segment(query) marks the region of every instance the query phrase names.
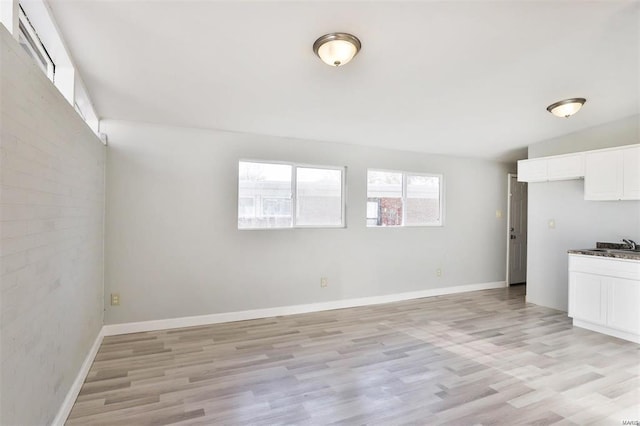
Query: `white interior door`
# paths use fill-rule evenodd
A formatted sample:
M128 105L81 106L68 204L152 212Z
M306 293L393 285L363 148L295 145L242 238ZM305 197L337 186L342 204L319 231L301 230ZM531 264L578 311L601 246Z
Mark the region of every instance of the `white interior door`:
M527 184L523 182L517 182L517 176L510 176L510 189L509 200L510 204L509 221L510 230L509 235L509 285L526 282L527 246Z

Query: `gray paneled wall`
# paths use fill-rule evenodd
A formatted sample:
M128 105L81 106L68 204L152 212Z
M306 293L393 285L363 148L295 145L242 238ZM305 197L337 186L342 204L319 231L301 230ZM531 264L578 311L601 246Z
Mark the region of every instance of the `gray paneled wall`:
M0 320L1 368L0 425L43 425L51 422L58 411L103 323L103 240L105 147L80 118L70 105L0 24L1 52L0 68L1 76L0 169L1 176L0 199L0 275Z

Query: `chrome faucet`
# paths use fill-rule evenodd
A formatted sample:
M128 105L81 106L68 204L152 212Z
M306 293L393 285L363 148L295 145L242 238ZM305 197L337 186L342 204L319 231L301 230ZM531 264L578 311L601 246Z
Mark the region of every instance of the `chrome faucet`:
M638 247L637 243L634 241L630 239L623 239L622 241L627 244L629 245L631 250L636 250Z

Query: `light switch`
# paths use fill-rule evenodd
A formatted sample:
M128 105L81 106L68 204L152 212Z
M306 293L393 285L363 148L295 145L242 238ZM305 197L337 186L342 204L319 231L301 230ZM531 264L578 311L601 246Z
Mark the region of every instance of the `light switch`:
M556 224L554 219L550 219L548 222L548 228L553 229L555 229L556 225Z

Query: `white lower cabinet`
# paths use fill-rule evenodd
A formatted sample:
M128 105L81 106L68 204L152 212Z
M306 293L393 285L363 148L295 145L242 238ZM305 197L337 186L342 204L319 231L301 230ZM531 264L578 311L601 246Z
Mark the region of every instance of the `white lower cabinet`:
M640 334L640 283L637 281L610 277L608 280L607 309L607 325L614 328L627 332L636 334Z
M640 261L569 254L569 316L573 318L574 325L640 343Z
M575 272L570 275L570 302L569 316L598 324L606 324L606 314L604 311L604 303L602 303L606 296L603 292L606 290L606 283L602 283L604 277L580 272Z

